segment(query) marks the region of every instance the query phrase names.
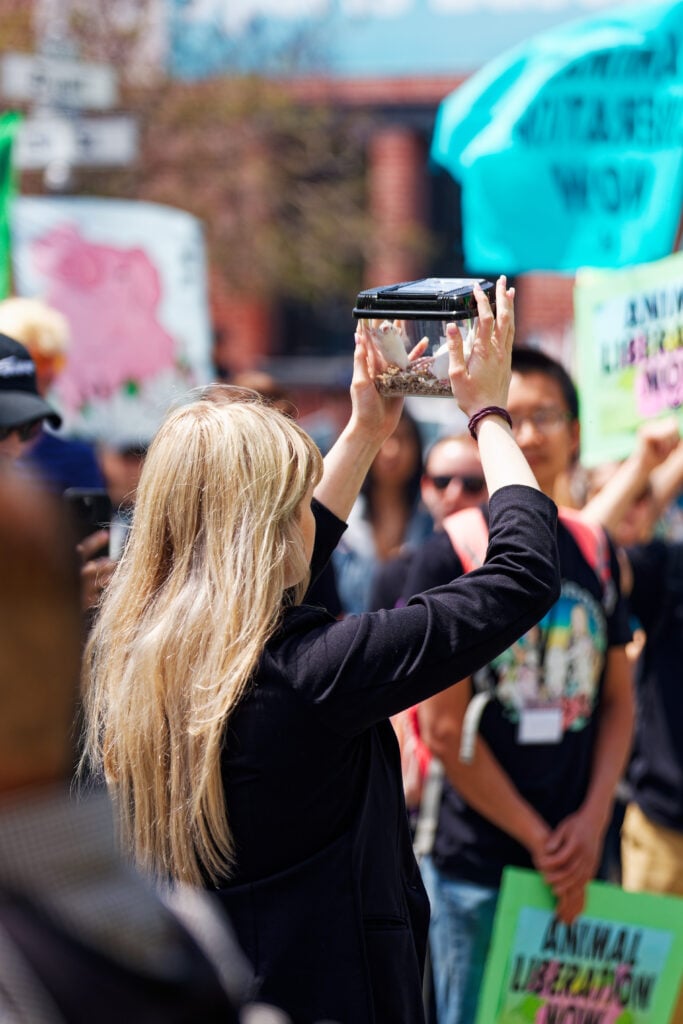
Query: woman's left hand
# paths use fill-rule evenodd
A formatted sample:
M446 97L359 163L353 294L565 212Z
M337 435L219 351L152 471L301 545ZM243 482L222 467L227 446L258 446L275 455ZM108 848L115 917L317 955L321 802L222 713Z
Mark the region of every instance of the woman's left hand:
M367 432L369 436L381 442L390 436L398 424L403 407L403 396L384 397L378 391L375 384L375 378L382 370L381 357L372 342L365 325L361 323L355 335L356 340L351 388L352 413L351 420L355 427Z
M605 827L590 816L585 808L580 808L560 822L548 838L543 851L535 864L558 899L571 890L585 886L596 874L602 849Z

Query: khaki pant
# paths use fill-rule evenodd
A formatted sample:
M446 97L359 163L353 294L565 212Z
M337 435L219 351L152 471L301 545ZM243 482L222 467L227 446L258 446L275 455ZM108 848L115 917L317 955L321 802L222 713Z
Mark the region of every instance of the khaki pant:
M649 819L636 804L630 803L627 808L621 833L622 883L624 890L632 892L648 892L683 896L683 833L656 824ZM683 990L682 986L673 1014L670 1019L670 1024L683 1024Z

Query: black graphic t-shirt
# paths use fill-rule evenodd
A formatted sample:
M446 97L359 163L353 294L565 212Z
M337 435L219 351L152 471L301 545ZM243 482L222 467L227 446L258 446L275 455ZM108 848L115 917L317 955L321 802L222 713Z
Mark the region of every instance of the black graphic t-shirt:
M611 544L609 550L611 577L606 586L586 560L569 530L560 523L558 533L562 586L561 596L543 619L474 678L475 690L492 690L496 697L485 706L478 730L520 793L553 828L582 804L589 782L607 649L625 644L631 638L627 607L620 594L618 564ZM485 885L498 886L505 865L531 867L527 849L466 804L453 787L445 781L433 853L435 865L453 876ZM463 573L462 565L446 534L439 534L425 544L411 568L405 594L415 593L441 584Z

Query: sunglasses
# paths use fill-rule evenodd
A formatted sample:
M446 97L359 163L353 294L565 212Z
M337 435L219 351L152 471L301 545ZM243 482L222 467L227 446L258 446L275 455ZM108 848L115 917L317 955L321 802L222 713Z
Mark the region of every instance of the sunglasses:
M464 474L452 474L450 475L439 475L429 476L429 479L437 490L445 490L453 480L458 480L460 483L464 492L470 494L478 494L485 488L485 480L483 476Z
M35 439L40 433L42 429L42 418L19 426L0 427L0 442L7 440L13 434L17 434L20 440L24 442Z

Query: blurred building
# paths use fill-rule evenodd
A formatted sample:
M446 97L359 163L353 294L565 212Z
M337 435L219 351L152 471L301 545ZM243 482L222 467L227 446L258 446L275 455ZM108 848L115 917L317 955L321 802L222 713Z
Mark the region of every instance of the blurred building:
M282 73L277 64L289 42L299 52L299 66L286 85L302 102L323 100L365 113L373 125L366 144L367 210L369 230L384 243L375 247L364 268L362 288L428 276L464 276L458 185L447 173L429 165L429 150L436 112L441 100L487 61L534 34L614 2L570 0L549 5L541 0L484 0L480 2L437 0L292 0L287 4L258 0L236 3L232 0L168 0L168 67L175 76L192 79L237 67L240 72ZM551 273L518 279L518 335L538 342L542 340L562 356L571 345L572 279ZM246 309L237 316L234 305L221 310L219 302L216 312L227 350L254 354L263 362L260 339L273 333L264 322L265 310ZM278 326L284 334L283 357L271 368L301 378L297 356L311 356L296 348L306 310L289 310ZM326 356L347 351L354 321L338 314L332 333L329 324L317 324ZM426 257L400 243L418 229L427 228L433 244ZM330 383L338 374L338 362L328 359ZM502 268L480 267L481 275L497 274Z
M121 27L143 5L148 12L150 29L141 41L139 65L148 75L154 66L174 78L190 82L222 76L262 75L276 79L280 87L303 104L324 102L363 115L371 130L364 132L367 228L376 240L359 275L359 288L429 276L464 276L459 187L449 174L431 165L428 154L439 102L475 71L507 49L547 29L602 8L616 7L614 0L395 0L147 0L141 5L125 0L99 4ZM316 310L297 301L272 303L256 296L237 295L215 280L211 296L217 366L227 375L256 367L267 369L295 391L302 414L316 409L326 389L347 387L354 322L350 312L354 297ZM516 279L518 337L544 346L566 360L573 343L572 277L552 274L529 274ZM37 0L37 37L44 42L68 31L68 12L95 7L86 0ZM422 231L429 233L430 247L406 245ZM478 267L475 272L492 277L506 268Z

